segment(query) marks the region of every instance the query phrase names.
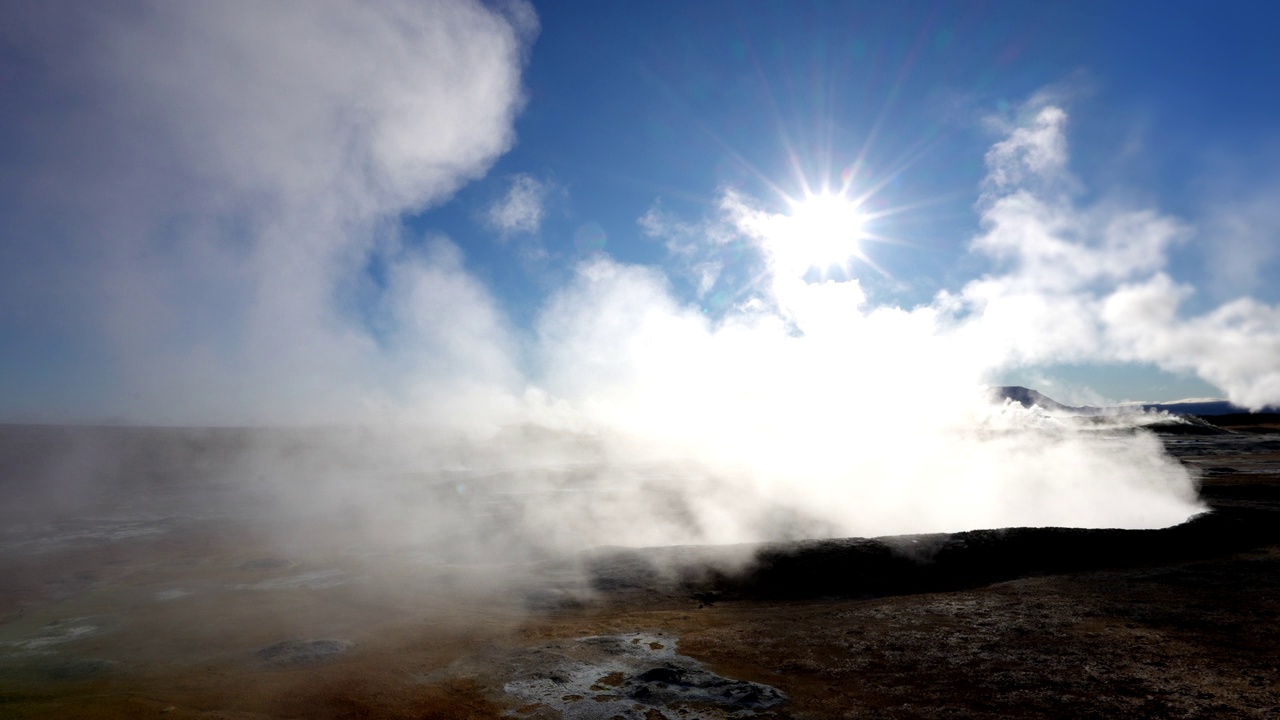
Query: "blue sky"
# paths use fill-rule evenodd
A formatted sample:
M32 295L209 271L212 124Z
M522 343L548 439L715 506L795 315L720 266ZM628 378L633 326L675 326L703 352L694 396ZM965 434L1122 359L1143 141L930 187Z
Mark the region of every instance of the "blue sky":
M308 403L333 388L334 407L381 407L385 398L440 394L393 378L448 377L447 386L558 393L547 339L586 264L658 273L658 305L704 313L710 334L765 307L803 336L805 323L777 286L779 238L751 230L756 218L794 214L787 201L827 189L860 198L866 236L838 267L809 268L802 281L857 292L825 310L870 318L877 310L941 312L937 333L1010 349L974 364L981 381L1029 383L1068 402L1226 395L1256 405L1277 402L1274 316L1280 270L1280 163L1278 7L1267 2L834 2L564 2L493 6L396 4L391 24L371 10L322 2L305 22L241 5L189 10L126 3L117 11L70 3L60 16L14 4L15 22L0 34L2 273L0 416L14 418L168 420L259 417L262 388L290 387L272 406ZM1063 260L1060 248L1011 248L991 228L1017 233L1008 200L1025 191L1046 200L1042 227L1098 228L1145 211L1152 240L1130 256L1083 230L1064 230L1068 239L1105 248ZM1117 292L1139 286L1182 302L1159 332L1141 326ZM1002 162L1023 162L1062 141L1062 161L1010 186L994 180ZM1070 319L1050 315L997 326L1013 309L1042 301L1048 308L1080 305L1082 335L1060 336ZM1225 332L1259 355L1242 360L1210 351ZM1055 261L1081 268L1064 286L1052 278ZM328 47L333 65L306 61L312 45ZM1244 298L1255 304L1203 320ZM282 35L253 33L278 21Z
M661 255L642 242L635 220L658 198L680 213L705 212L725 184L768 198L770 183L793 195L800 191L788 156L794 153L810 183L839 182L839 174L866 149L868 181L891 180L875 200L889 206L923 205L894 219L894 234L903 248L881 248L897 279L922 282L920 300L939 287L968 280L972 267L951 273L978 227L973 205L984 171L982 157L993 138L980 121L1047 88L1061 87L1072 112L1071 165L1093 195L1126 192L1187 218L1266 180L1278 143L1275 130L1280 101L1268 88L1280 61L1272 33L1279 12L1265 3L1231 3L1204 14L1201 3L838 3L567 3L538 7L543 26L525 76L530 102L516 122L519 144L499 160L486 179L464 189L451 204L420 219L465 234L465 210L479 208L511 173L532 173L569 191L549 215L542 239L554 249L576 222L596 220L609 227L612 251L626 261L661 262Z
M1124 197L1206 225L1203 232L1171 255L1171 272L1200 289L1188 306L1202 309L1243 294L1276 303L1277 254L1271 251L1244 284L1222 278L1211 258L1222 246L1211 232L1220 207L1277 189L1279 95L1268 90L1280 65L1280 47L1272 40L1280 10L1261 2L1227 3L1210 11L1198 2L1148 3L731 3L554 3L538 7L543 27L526 74L530 103L515 124L520 140L483 181L462 190L452 204L415 218L414 227L443 230L457 239L475 235L472 220L515 173L528 173L557 187L538 235L499 245L467 245L478 270L512 291L504 296L512 313L529 316L579 252L571 240L578 227L595 222L606 230L609 252L624 261L661 264L664 253L635 223L654 203L692 217L712 211L723 186L736 187L779 206L774 186L793 196L801 192L793 154L807 183L839 185L841 171L866 152L865 183L886 183L872 202L903 211L881 222L880 232L898 242L875 245L868 253L883 272L858 264L852 270L879 298L898 303L925 303L941 288L955 289L987 267L967 249L979 227L974 205L992 135L981 120L1048 88L1060 88L1071 111L1071 164L1089 198ZM1220 394L1191 374L1170 375L1149 364L1051 367L1047 374L1114 398L1165 398ZM548 253L543 261L510 263L512 245L531 243ZM1256 242L1280 248L1280 227L1256 227ZM1044 381L1039 373L1011 372L1009 382Z

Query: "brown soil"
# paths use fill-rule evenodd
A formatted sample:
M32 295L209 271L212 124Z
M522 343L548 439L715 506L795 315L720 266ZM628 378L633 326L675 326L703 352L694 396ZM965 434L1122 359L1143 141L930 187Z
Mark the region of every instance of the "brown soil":
M199 525L180 531L0 556L0 718L554 718L548 706L519 700L503 690L506 682L536 670L538 654L581 638L639 633L677 639L677 649L721 676L773 686L788 700L746 715L757 717L838 718L1030 717L1251 718L1280 717L1280 451L1203 437L1170 440L1172 451L1203 474L1203 496L1215 509L1212 520L1156 535L1108 535L1079 531L989 534L941 538L933 564L904 572L896 559L867 570L885 556L876 545L851 542L768 547L747 575L710 571L654 576L634 557L605 562L590 593L547 568L552 602L528 602L537 593L459 569L371 568L339 555L275 559L249 527ZM264 662L258 651L283 641L340 639L334 653L288 665ZM633 676L615 669L598 675L601 692L616 693ZM658 717L662 708L636 706L636 717ZM870 578L857 593L844 577Z

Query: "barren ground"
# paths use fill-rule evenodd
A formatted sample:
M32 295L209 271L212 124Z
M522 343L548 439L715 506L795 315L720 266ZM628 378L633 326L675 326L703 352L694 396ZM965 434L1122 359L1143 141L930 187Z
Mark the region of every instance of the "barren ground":
M585 561L586 577L563 563L519 570L369 561L336 548L294 552L262 537L260 527L219 518L131 515L90 521L64 514L36 526L10 504L0 551L0 716L7 718L131 717L204 718L774 717L783 718L1039 717L1280 718L1280 436L1257 421L1235 435L1166 437L1171 451L1203 474L1202 494L1215 512L1183 526L1163 531L994 531L892 540L811 542L762 548L746 575L699 570L710 550L694 549L596 553ZM683 571L659 572L673 556Z

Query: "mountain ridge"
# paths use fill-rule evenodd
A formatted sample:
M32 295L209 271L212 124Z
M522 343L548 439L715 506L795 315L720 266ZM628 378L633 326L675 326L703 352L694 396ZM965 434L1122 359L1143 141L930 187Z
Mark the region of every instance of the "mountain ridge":
M1128 403L1106 407L1084 406L1072 406L1061 403L1033 389L1021 386L992 386L992 396L999 400L1009 400L1027 407L1037 406L1046 411L1086 415L1117 414L1135 409L1150 412L1161 411L1180 416L1212 417L1230 415L1250 415L1280 413L1280 408L1269 406L1257 411L1234 404L1227 400L1201 399L1161 402Z

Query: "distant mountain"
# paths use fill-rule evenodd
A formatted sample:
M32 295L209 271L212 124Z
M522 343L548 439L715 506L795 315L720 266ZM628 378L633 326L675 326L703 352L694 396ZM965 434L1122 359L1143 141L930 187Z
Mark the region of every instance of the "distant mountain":
M1247 408L1235 405L1225 400L1187 400L1162 403L1145 403L1141 405L1142 409L1153 411L1164 411L1179 415L1214 416L1237 414L1247 414L1252 412ZM1280 408L1268 407L1256 412L1280 412Z
M1069 406L1056 401L1035 390L1020 386L999 386L991 388L992 398L998 401L1010 400L1029 408L1036 405L1045 411L1090 415L1106 413L1106 409L1089 406Z
M1058 402L1035 390L1020 386L1000 386L991 388L992 397L998 400L1012 400L1026 407L1037 406L1047 411L1054 412L1089 415L1105 414L1140 408L1146 411L1163 411L1174 415L1215 416L1280 412L1280 408L1270 407L1257 411L1235 405L1225 400L1199 399L1167 402L1163 403L1133 403L1113 407L1069 406Z

